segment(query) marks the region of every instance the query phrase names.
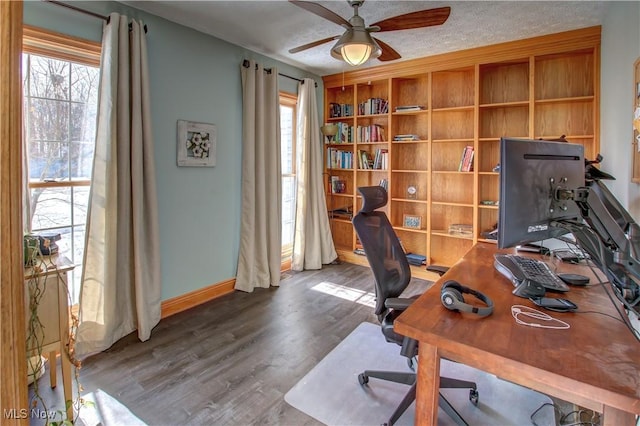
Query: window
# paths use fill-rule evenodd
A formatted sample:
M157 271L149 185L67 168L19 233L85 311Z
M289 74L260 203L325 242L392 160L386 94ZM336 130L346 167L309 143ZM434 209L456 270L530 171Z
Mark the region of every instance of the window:
M69 281L69 291L75 304L78 300L84 247L85 226L92 170L95 140L99 76L100 44L69 37L26 26L24 30L22 63L23 83L23 107L24 135L27 147L25 154L28 158L30 211L32 232L41 235L59 235L59 253L70 259L77 266Z
M294 236L296 201L296 153L295 149L296 141L296 132L297 96L290 94L280 93L281 159L282 187L282 254L283 260L290 258L292 252Z

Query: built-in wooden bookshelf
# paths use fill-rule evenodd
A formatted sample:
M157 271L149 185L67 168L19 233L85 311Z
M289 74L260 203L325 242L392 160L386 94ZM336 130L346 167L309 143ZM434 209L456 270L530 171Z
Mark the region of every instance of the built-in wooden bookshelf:
M599 112L600 26L423 58L325 77L325 123L342 122L354 127L373 126L383 129L384 139L368 142L358 141L325 145L326 156L333 149L352 153L354 161L350 168L337 168L330 161L325 161L327 181L326 194L334 242L341 258L349 262L366 264L366 258L352 253L358 241L345 211L356 212L362 204L356 187L384 183L388 186L389 202L385 209L406 251L427 256L429 264L452 265L477 241L496 242L485 237L497 224L499 198L499 140L503 136L533 139L566 137L570 142L583 144L586 158L593 158L599 153ZM359 152L366 151L373 157L378 149L388 154L388 169L363 168L355 159ZM371 99L383 100L387 106L384 111L364 111L357 106ZM468 171L461 167L466 146L473 149L472 169ZM335 104L352 105L353 115L335 117ZM421 228L405 227L405 215L420 216ZM331 184L331 176L344 182L344 192L334 193ZM412 267L415 275L433 279L424 268ZM335 215L330 212L341 210L343 214Z

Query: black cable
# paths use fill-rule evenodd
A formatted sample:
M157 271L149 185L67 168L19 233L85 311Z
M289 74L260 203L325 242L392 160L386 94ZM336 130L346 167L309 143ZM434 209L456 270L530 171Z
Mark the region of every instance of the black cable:
M554 411L554 417L558 419L558 423L562 426L577 426L581 425L590 426L596 426L600 425L599 413L594 411L581 409L579 410L574 410L564 414L561 409L554 403L544 403L530 415L530 420L534 426L539 426L536 422L534 418L544 407L549 406L553 407ZM581 418L583 414L590 414L591 419L587 421L583 421ZM577 415L577 421L567 422L568 418L573 415Z
M595 311L583 311L577 310L579 311L571 311L574 313L589 314L587 313L598 314L609 317L613 319L626 325L625 322L621 319L609 314L603 312Z
M604 244L595 232L590 227L586 227L582 224L569 221L563 221L562 224L572 233L580 232L584 237L581 241L580 245L587 245L586 250L591 258L591 262L587 262L592 272L601 285L622 321L636 339L640 342L640 332L633 327L629 318L625 313L621 311L619 306L613 298L607 287L594 268L594 263L602 273L604 273L616 297L625 307L629 311L635 312L633 306L625 299L620 290L612 281L615 280L615 276L609 276L606 271L606 257ZM569 240L563 239L566 243Z

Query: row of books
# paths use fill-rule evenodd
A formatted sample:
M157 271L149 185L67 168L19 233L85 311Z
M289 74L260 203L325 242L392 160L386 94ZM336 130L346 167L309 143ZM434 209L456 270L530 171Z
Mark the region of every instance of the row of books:
M358 114L361 115L384 114L388 112L388 100L381 98L370 98L363 102L358 105Z
M357 142L382 142L386 140L385 136L384 127L379 125L371 125L367 126L357 126Z
M415 134L397 134L399 135L395 135L393 140L396 141L415 141L420 140L419 136Z
M474 150L473 146L468 145L464 149L459 164L458 171L468 172L473 170L473 164Z
M380 180L379 185L380 186L384 188L384 189L388 191L388 179L384 178Z
M343 104L331 102L329 105L329 118L346 117L353 116L353 104Z
M333 143L337 144L342 143L353 143L354 141L363 142L382 142L386 141L385 131L383 126L379 125L359 126L355 127L343 122L337 122L332 124L338 125L338 131L331 142L327 139L325 139L325 143Z
M353 143L355 139L355 135L354 126L348 124L343 122L332 123L338 126L338 130L336 134L333 138L333 143ZM326 143L330 143L327 140Z
M360 115L383 114L388 112L388 100L381 98L370 98L358 105L358 114ZM353 116L353 105L331 102L329 105L329 118L348 117ZM395 107L395 112L401 112L420 111L425 109L425 107L421 105L402 105Z
M384 170L388 169L388 150L384 149L377 149L374 154L373 159L370 152L363 150L358 150L358 167L361 169Z
M326 165L328 169L349 169L353 168L353 152L340 150L336 148L330 147L328 149L327 147Z
M388 158L389 154L387 149L377 149L375 152L374 162L373 165L373 169L378 169L387 170L388 168Z

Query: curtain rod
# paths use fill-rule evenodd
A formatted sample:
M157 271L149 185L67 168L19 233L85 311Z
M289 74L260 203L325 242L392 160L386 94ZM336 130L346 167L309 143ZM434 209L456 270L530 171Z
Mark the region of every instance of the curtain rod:
M304 80L281 73L278 73L278 75L287 78L300 82L304 85ZM243 67L248 68L250 64L250 61L245 59L243 62ZM269 68L265 68L265 72L271 73L271 69ZM315 87L317 87L317 82L314 82ZM257 70L257 66L256 64L256 68Z
M67 8L86 15L92 16L96 18L101 19L109 23L110 17L108 16L102 15L94 12L79 8L80 7L75 6L55 0L41 0L44 2ZM145 23L144 28L145 33L149 32L148 31L148 27ZM133 24L129 23L130 30Z

